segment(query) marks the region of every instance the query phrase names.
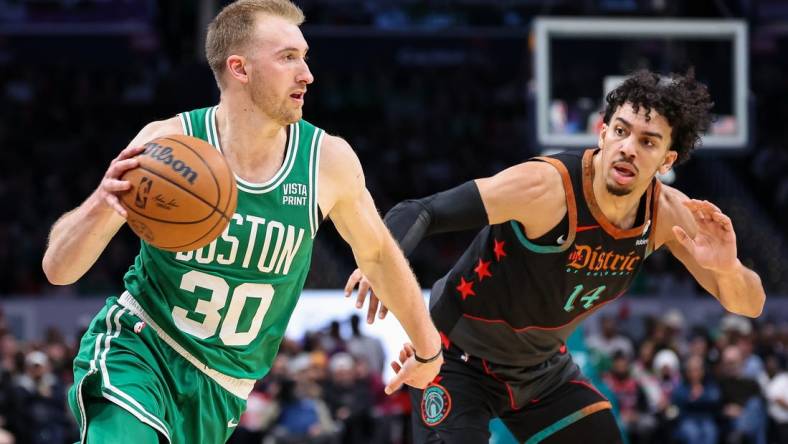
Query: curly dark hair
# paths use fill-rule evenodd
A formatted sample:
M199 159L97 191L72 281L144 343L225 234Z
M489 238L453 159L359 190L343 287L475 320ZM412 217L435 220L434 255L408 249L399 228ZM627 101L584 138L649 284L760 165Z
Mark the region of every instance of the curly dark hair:
M606 107L603 120L608 125L614 113L618 108L628 102L636 113L643 107L646 111L646 121L650 120L650 113L652 109L666 118L672 130L671 138L672 144L670 149L678 152L677 165L689 158L691 152L699 145L701 136L708 128L712 120L710 110L714 104L711 99L706 86L695 79L694 70L690 69L685 75L672 74L666 78L647 70L636 71L621 85L606 95Z

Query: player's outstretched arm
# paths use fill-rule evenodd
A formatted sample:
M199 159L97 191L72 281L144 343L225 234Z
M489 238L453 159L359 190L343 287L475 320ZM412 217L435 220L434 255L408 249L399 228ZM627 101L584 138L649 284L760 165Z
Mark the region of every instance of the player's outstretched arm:
M110 164L96 190L78 207L66 213L57 220L50 231L49 240L42 262L43 271L51 283L57 285L67 285L76 281L92 266L125 221L126 212L120 204L117 195L130 189L131 183L119 179L125 172L138 166L138 161L134 157L143 150L142 145L156 137L183 132L177 117L163 121L154 122L145 126L131 142Z
M660 202L660 218L657 229L657 245L664 243L675 257L679 259L702 286L719 300L723 307L731 312L754 318L761 314L765 301L765 292L759 277L755 272L745 267L737 257L736 235L730 218L711 202L690 199L678 190L665 186Z
M320 204L341 235L351 246L356 262L375 288L380 299L395 314L413 343L416 353L403 365L401 370L386 389L387 393L397 389L403 383L423 389L437 374L442 362L440 337L430 318L423 300L420 288L404 256L384 224L365 185L363 172L357 157L348 144L340 138L327 136L323 143L320 168ZM435 357L430 363L417 363L416 356L424 360Z
M433 234L480 228L488 224L496 224L512 220L521 222L529 236L541 235L560 221L566 212L564 190L560 173L550 164L543 162L524 162L504 170L493 176L470 181L452 189L420 199L408 200L399 203L386 214L385 223L407 257L423 239ZM367 323L374 322L376 310L381 320L387 315L387 309L384 303L378 312L379 302L368 281L358 268L349 277L344 290L347 298L358 284L356 307L361 308L369 293L369 303L367 313Z

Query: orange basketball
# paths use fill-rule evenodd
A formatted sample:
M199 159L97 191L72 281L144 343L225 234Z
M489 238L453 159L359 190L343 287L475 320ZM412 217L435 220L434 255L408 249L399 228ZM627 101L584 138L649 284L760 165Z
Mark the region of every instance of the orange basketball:
M127 222L134 232L147 242L158 248L171 251L191 251L207 245L222 233L232 217L236 207L238 193L233 173L219 151L205 141L187 135L172 135L159 138L145 144L145 150L137 156L140 166L128 171L121 178L131 182L132 189L120 196L121 203L127 211Z

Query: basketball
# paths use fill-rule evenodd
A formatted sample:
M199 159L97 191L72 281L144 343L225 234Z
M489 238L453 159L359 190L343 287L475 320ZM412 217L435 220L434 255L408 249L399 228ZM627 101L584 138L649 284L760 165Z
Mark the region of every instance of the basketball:
M237 191L234 175L220 152L210 144L200 139L184 135L171 135L153 140L144 145L145 150L137 156L140 166L124 173L122 179L131 182L132 188L121 196L120 200L127 212L127 223L138 236L155 247L170 251L191 251L207 245L223 232L236 209Z

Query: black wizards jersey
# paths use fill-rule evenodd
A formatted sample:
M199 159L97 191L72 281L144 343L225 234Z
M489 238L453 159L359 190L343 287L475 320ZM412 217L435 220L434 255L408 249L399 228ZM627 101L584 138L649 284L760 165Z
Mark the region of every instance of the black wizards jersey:
M561 173L565 190L567 213L561 223L537 239L528 239L521 225L515 221L487 226L479 233L452 270L434 285L430 302L431 316L447 342L452 342L469 354L498 364L528 367L544 362L564 347L566 340L578 323L595 310L623 294L631 284L646 257L653 249L660 183L655 179L641 199L634 227L625 230L615 227L603 214L596 203L592 187L594 149L581 153L565 153L528 160L550 163Z

